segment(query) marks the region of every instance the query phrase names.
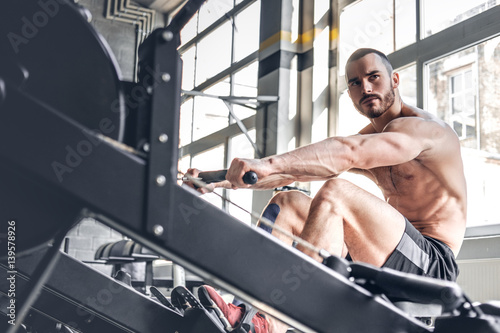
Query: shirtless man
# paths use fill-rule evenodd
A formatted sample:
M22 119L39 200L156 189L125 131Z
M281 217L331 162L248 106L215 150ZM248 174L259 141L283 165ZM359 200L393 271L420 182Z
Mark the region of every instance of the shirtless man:
M372 49L359 49L351 55L346 65L346 77L349 95L358 111L370 120L370 124L356 135L345 137L332 137L320 142L296 149L290 152L261 159L234 159L226 176L227 181L215 184L229 188L271 189L298 181L327 180L313 199L299 192L283 192L276 195L265 209L264 215L274 219L276 224L320 248L339 256L349 255L352 260L411 273L454 281L458 273L455 258L461 247L466 225L466 186L458 137L452 129L440 119L426 111L404 104L398 91L399 77L384 54ZM346 171L360 173L374 181L383 192L384 201L347 181L336 177ZM255 171L260 179L255 185L244 185L242 177L246 171ZM315 259L322 260L317 254L300 246L296 247ZM275 236L290 243L290 239L274 231Z

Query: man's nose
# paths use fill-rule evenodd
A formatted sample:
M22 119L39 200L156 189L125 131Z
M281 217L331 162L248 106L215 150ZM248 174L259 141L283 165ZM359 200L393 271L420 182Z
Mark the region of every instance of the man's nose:
M364 94L368 94L371 93L373 88L371 83L367 81L363 81L365 82L362 82L362 91Z

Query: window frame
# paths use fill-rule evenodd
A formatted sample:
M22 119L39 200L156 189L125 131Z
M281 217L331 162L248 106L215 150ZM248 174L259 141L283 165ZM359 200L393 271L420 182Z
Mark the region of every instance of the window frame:
M189 167L192 167L192 161L196 156L212 149L223 144L224 149L223 164L227 168L230 162L228 154L232 138L241 133L241 131L228 112L228 126L193 141L194 105L196 102L196 96L189 94L183 94L181 98L181 104L193 99L192 112L191 135L191 139L189 143L179 147L179 158L189 158ZM203 92L217 84L229 79L229 95L233 94L235 82L233 77L240 71L258 61L259 53L258 49L239 60L235 62L235 28L233 24L231 34L231 44L230 65L192 88L193 92ZM194 65L194 76L196 76L197 46L205 38L229 21L233 23L236 17L259 0L244 0L239 3L233 2L234 7L212 23L202 31L198 31L194 37L181 44L178 51L181 56L191 48L195 48ZM249 132L256 127L256 115L241 120L243 124ZM222 205L224 210L228 211L228 203L223 200ZM230 198L230 193L223 189L223 196ZM227 109L221 100L221 108ZM198 19L198 12L193 19ZM196 84L195 77L188 79L193 79Z
M458 122L462 126L461 133L456 132L462 142L472 137L467 135L467 126L474 127L474 132L473 139L477 140L478 132L477 120L478 112L476 104L477 95L476 94L476 90L474 85L469 89L463 87L460 92L454 92L453 83L454 78L456 78L460 76L461 84L465 84L465 73L470 72L472 77L475 74L473 68L472 64L458 69L448 75L449 89L449 106L448 115L450 123ZM465 100L469 92L474 101L473 104L474 111L469 115L466 110L455 112L454 107L454 99L461 97L465 103ZM470 115L474 115L474 124L472 125L467 122ZM451 126L455 129L455 125Z

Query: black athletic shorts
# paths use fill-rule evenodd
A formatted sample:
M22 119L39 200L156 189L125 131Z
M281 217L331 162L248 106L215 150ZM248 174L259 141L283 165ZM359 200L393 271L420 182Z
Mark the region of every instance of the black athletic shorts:
M459 271L453 252L447 245L440 241L423 235L406 219L406 224L405 231L399 243L394 251L389 257L382 267L391 268L400 271L435 278L452 281L456 281Z

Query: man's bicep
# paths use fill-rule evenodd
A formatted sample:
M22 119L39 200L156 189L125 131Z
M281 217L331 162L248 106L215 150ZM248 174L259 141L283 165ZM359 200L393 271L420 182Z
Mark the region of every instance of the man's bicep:
M397 165L413 160L422 152L424 148L420 140L411 136L407 133L395 132L384 132L381 133L350 137L355 142L352 142L353 160L353 168L364 169L370 169L378 167Z

